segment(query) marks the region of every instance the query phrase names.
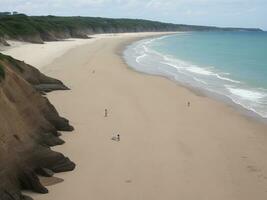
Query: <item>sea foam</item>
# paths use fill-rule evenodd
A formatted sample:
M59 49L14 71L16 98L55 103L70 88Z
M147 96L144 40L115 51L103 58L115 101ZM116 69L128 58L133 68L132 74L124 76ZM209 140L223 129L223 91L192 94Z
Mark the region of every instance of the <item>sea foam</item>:
M215 66L205 66L192 63L162 52L157 51L153 46L155 44L175 36L165 36L157 38L148 39L135 43L128 47L124 53L125 58L130 67L131 67L138 71L150 74L165 76L182 84L199 88L221 95L225 96L230 99L235 103L249 110L254 112L267 119L267 90L252 87L244 83L240 80L233 79L230 72L220 70Z

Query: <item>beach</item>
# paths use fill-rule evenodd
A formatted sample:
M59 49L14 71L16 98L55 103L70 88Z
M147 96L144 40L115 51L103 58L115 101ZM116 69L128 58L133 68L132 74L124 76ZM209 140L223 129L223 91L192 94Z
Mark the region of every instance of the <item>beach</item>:
M98 36L94 39L85 40L75 45L69 45L56 53L47 49L45 56L41 56L43 44L34 49L32 43L27 52L23 51L25 46L20 46L20 54L14 49L8 54L32 64L36 64L39 69L46 74L62 80L72 90L52 92L47 95L52 104L56 107L61 115L69 119L76 130L72 133L64 133L62 138L66 141L65 145L52 148L71 158L77 165L76 169L72 172L58 174L54 176L64 179L64 182L48 187L50 193L45 195L30 194L35 200L48 200L55 199L60 200L85 199L104 200L108 199L125 200L160 200L164 199L203 200L211 199L218 200L265 200L267 196L267 144L266 125L241 114L235 108L200 94L196 93L165 78L138 73L128 67L122 57L122 52L126 45L147 36L155 36L154 32L145 34L113 34ZM111 140L119 134L120 141ZM107 109L107 117L105 117L105 109ZM54 45L61 45L61 41ZM58 49L58 46L52 48Z

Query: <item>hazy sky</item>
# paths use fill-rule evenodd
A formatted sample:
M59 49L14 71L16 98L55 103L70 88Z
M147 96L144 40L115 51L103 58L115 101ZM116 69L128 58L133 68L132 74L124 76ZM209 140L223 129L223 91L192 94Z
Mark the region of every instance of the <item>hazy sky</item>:
M267 30L267 0L0 0L0 11L17 11L32 15L59 15L70 16L70 15L111 17L120 18L139 18L163 21L166 22L205 25L229 26L240 27L258 27Z

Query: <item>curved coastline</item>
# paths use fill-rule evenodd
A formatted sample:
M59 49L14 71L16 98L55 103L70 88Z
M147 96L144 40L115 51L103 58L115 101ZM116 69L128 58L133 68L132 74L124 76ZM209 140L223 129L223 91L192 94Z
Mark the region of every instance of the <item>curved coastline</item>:
M143 198L158 200L167 199L171 200L182 199L192 200L201 198L234 200L238 199L249 200L254 198L261 199L266 199L266 183L264 178L267 173L267 162L264 158L267 150L266 126L261 123L246 119L233 109L220 102L202 96L163 78L133 72L125 62L121 55L121 51L126 45L143 37L132 34L132 35L104 37L94 42L73 48L44 68L48 73L70 86L71 90L66 92L54 92L46 95L54 106L68 118L75 128L74 134L68 135L64 134L65 145L56 147L55 150L62 152L70 157L78 165L73 173L56 174L59 178L65 181L52 187L48 186L50 193L45 195L33 194L35 200L107 199L111 197L118 200ZM121 136L121 142L116 142L111 139L118 132ZM104 117L104 109L108 109L108 118ZM191 108L187 107L187 101L191 101Z
M137 39L130 42L125 45L125 47L121 52L122 56L129 68L137 72L150 75L163 77L175 82L180 86L184 87L188 89L198 95L205 96L224 103L227 105L232 107L236 109L236 111L247 117L251 118L250 119L259 121L263 123L267 124L267 118L262 116L257 111L252 108L249 108L245 106L231 97L225 94L199 86L191 82L185 82L174 77L175 75L171 74L155 69L145 69L141 67L147 64L136 61L140 58L145 57L145 54L136 56L133 56L133 52L137 45L145 44L153 42L155 40L160 40L164 37L169 37L173 36L169 34L167 35L164 34L159 36L147 37L141 39ZM222 77L216 74L220 79L229 81L234 82L238 81ZM153 52L156 54L159 54L159 56L164 56L157 52ZM183 34L182 32L178 33L173 35ZM196 80L199 82L202 80ZM208 71L204 73L209 73ZM189 33L184 33L187 34ZM165 64L168 65L170 64Z

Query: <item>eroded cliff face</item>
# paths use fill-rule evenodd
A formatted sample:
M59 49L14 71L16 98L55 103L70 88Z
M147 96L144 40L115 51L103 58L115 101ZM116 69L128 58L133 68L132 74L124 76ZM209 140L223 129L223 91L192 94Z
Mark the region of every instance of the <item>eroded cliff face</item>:
M55 172L71 171L75 168L75 164L62 154L51 150L50 146L60 145L65 142L59 138L60 134L58 131L72 131L73 127L69 125L68 119L60 117L53 105L51 105L47 98L41 95L41 92L54 90L56 84L60 89L68 89L61 82L55 79L47 77L32 67L24 63L2 55L0 53L0 65L4 70L4 76L0 76L0 200L15 200L30 199L29 197L25 197L21 192L22 189L32 190L41 193L47 193L48 191L40 182L37 175L50 176ZM45 84L45 87L36 87ZM49 84L52 87L49 89Z
M68 88L60 81L56 79L47 76L43 74L37 69L23 62L12 58L12 57L1 54L0 55L0 59L4 60L7 65L12 68L12 70L16 72L18 74L29 83L39 91L48 92L55 90L67 90L70 88Z
M87 39L91 38L86 35L94 33L89 30L85 29L78 29L76 30L71 30L73 31L68 30L62 31L47 31L39 33L37 33L33 35L19 35L15 37L13 35L13 37L6 35L4 36L6 37L0 36L0 45L9 46L9 42L8 44L7 40L15 40L33 43L39 44L43 44L46 41L59 41L70 38L76 38Z

